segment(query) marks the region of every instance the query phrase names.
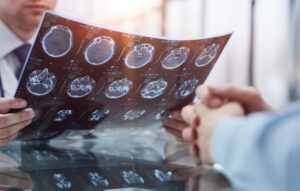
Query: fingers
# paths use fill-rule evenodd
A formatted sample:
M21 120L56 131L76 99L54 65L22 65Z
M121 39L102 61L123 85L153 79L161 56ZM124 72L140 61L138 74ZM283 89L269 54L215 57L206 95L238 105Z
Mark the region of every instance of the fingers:
M167 132L168 132L174 136L179 140L182 140L183 142L182 137L182 132L180 131L169 128L165 128Z
M200 150L197 144L192 144L190 147L189 151L190 155L196 158L199 158L200 160Z
M254 101L261 100L261 96L260 95L256 89L252 87L240 87L233 85L225 85L227 86L219 87L209 87L209 91L210 91L212 95L222 98L226 98L233 101L236 101L244 103L248 103L249 101L253 102Z
M14 140L18 135L18 131L17 133L11 135L3 139L0 139L0 146L6 145L7 144Z
M183 120L181 116L181 112L180 111L176 111L171 114L173 115L163 116L161 120L163 125L166 130L167 131L176 137L179 141L183 141L182 138L182 130L189 126L188 125L184 120Z
M10 109L18 109L25 108L27 106L27 102L25 100L17 98L0 98L0 113L5 114L3 113L7 113Z
M197 115L195 110L195 106L193 105L187 105L189 106L185 106L182 110L181 115L185 122L191 127L197 127L199 125L200 121L199 117Z
M3 128L5 128L15 124L33 119L35 115L34 111L31 109L25 109L25 110L15 113L4 114L0 115L0 131Z
M161 120L162 122L164 127L169 129L178 130L176 131L181 131L189 125L184 121L182 120L177 120L173 118L164 117L163 116Z
M185 128L182 132L182 138L187 142L191 142L191 143L197 140L198 136L197 135L197 130L196 132L195 128Z
M179 109L178 111L174 111L171 116L172 116L172 119L179 121L183 121L182 114L181 116L181 112Z
M201 85L203 86L199 86L196 91L196 95L199 100L201 100L202 103L208 107L213 108L217 108L223 105L226 100L220 97L213 95L210 91L209 87L207 86Z
M16 134L23 128L29 125L32 121L33 120L26 120L28 121L21 122L19 123L5 128L1 128L0 131L0 141L3 140L5 140Z

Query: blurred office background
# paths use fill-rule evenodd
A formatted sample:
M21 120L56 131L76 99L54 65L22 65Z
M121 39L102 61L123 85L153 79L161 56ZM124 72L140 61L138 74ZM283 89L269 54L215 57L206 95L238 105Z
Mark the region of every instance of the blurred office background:
M213 71L210 75L206 83L219 85L229 83L241 85L254 84L262 93L265 98L272 105L277 108L284 106L297 96L297 84L291 82L300 75L297 71L297 65L293 64L297 61L297 56L292 53L297 53L298 46L295 46L297 39L300 47L300 40L291 35L297 34L297 11L293 10L294 4L299 0L228 0L224 1L220 0L59 0L57 11L70 16L101 26L109 27L118 30L153 36L165 36L177 39L197 38L199 37L216 35L234 31L234 35L225 50ZM249 69L249 62L254 65L252 75ZM251 38L251 30L253 30L252 34L253 38ZM249 76L253 76L253 81ZM250 16L255 13L254 17Z

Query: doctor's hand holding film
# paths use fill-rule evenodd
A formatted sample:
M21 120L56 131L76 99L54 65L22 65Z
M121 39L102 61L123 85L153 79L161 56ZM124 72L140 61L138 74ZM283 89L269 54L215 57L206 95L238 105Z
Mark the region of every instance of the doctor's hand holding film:
M30 124L35 115L34 111L31 109L26 109L19 111L15 113L8 112L12 109L22 109L26 107L27 106L27 102L26 101L22 99L10 98L0 98L0 146L7 144L18 136L18 132L22 129Z

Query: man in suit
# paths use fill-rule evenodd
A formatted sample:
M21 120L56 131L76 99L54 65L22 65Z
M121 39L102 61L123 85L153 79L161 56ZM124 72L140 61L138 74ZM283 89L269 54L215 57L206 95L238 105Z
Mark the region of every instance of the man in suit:
M25 100L13 98L15 90L16 90L20 73L30 48L33 41L34 35L44 12L47 10L52 10L56 7L57 0L1 0L0 3L0 81L0 145L6 144L17 137L19 130L30 124L35 114L33 110L29 108L16 113L9 113L9 109L19 109L26 108L27 104Z

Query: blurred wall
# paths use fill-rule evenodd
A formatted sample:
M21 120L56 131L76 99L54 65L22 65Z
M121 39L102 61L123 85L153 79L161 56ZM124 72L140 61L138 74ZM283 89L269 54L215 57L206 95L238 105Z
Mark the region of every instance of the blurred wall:
M221 84L232 83L246 86L248 77L249 43L250 19L250 10L251 0L168 0L166 8L165 30L166 36L174 38L196 38L204 35L210 36L234 31L234 35L225 50L213 71L206 82L209 84ZM255 44L255 85L262 93L265 98L275 107L283 107L288 101L289 74L291 66L288 29L289 25L289 13L288 0L256 0L256 29L255 33L256 37ZM105 26L124 31L144 34L153 36L162 35L162 6L163 0L59 0L57 11L67 15L83 19L87 21L101 26Z

